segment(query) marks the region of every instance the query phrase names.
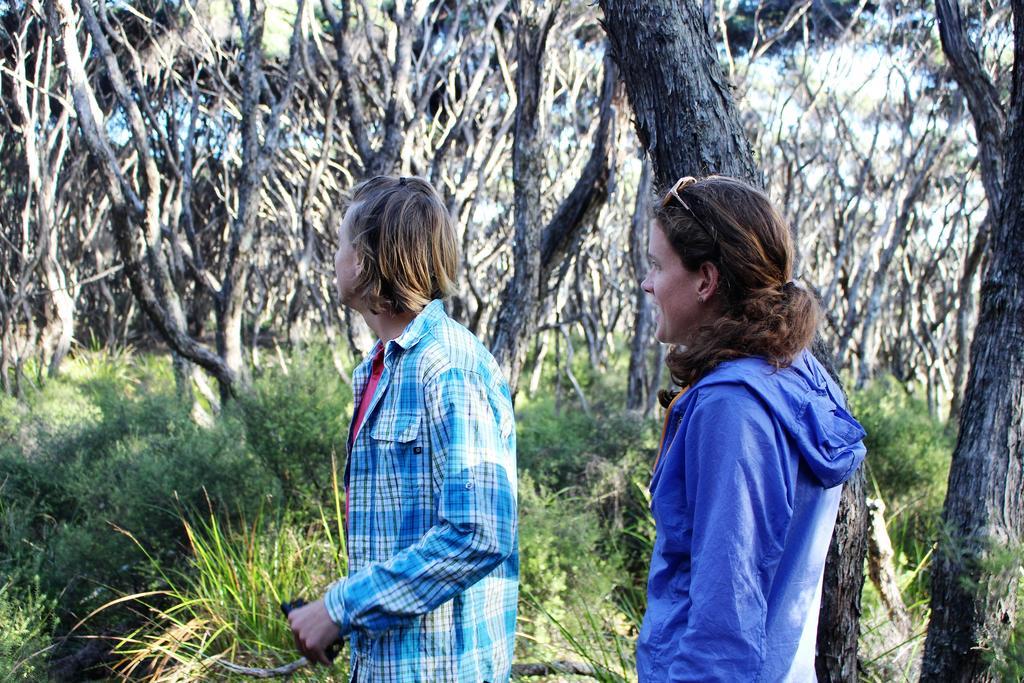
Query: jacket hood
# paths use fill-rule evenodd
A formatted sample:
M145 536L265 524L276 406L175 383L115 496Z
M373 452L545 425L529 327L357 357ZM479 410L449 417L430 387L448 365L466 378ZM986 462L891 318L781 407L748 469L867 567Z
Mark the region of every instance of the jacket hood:
M745 358L723 363L696 384L694 388L719 384L738 384L746 387L759 398L791 437L793 443L812 472L826 489L837 486L851 477L866 455L866 450L862 440L867 432L849 413L841 391L817 360L807 351L803 351L788 368L777 370L762 358Z

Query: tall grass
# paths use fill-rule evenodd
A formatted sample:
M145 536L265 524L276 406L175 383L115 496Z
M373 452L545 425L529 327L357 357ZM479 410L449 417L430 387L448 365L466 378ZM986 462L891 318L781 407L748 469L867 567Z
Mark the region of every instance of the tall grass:
M572 617L570 621L552 614L540 600L527 590L523 596L526 604L553 624L561 635L561 646L555 651L587 664L592 671L591 677L603 683L630 683L637 680L635 658L635 642L640 624L631 618L622 610L611 593L595 603L583 598L572 599L567 607Z
M275 667L299 658L290 629L280 610L280 604L300 596L316 596L346 570L344 527L335 464L333 509L320 508L318 518L312 521L283 517L270 521L262 511L250 524L228 525L211 512L202 516L189 511L182 515L191 550L186 567L165 573L157 558L148 558L166 586L161 590L126 596L110 604L133 601L145 620L143 624L119 640L114 650L121 658L114 668L122 675L147 681L193 680L206 677L229 678L227 670L219 667L218 660L249 667ZM348 667L341 657L332 672L341 676ZM327 675L309 671L304 675L317 679Z

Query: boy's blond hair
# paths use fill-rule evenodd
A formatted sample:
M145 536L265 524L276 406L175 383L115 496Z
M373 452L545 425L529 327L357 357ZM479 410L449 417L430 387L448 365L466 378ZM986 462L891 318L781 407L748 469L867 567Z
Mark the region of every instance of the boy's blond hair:
M362 268L354 287L365 296L372 312L388 311L394 313L419 312L433 299L446 297L453 293L459 255L456 231L446 207L430 183L419 177L376 176L357 185L353 190L349 210L349 236Z

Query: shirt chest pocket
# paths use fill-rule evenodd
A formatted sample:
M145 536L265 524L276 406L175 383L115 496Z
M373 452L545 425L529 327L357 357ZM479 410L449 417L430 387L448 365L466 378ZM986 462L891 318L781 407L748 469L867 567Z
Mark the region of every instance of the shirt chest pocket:
M398 475L416 460L415 456L421 456L426 449L420 434L420 413L382 413L370 431L374 449L377 454L393 461L391 465L399 469ZM377 476L388 475L389 471L383 470L378 466Z
M373 484L374 496L374 523L378 531L395 542L395 551L416 541L433 523L433 512L431 478L431 459L426 430L421 427L421 416L417 413L395 413L391 419L378 420L370 433L376 454L376 470Z

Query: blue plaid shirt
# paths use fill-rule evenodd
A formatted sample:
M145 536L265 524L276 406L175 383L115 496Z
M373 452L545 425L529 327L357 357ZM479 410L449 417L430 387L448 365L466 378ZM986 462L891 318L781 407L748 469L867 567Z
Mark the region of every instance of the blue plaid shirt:
M519 577L514 416L508 388L493 357L473 334L447 316L440 300L434 300L385 348L384 368L363 423L350 448L347 473L349 502L349 575L330 587L324 605L344 636L351 635L353 681L382 682L428 681L477 683L509 680L511 670ZM356 410L367 384L376 347L355 370L353 383Z

